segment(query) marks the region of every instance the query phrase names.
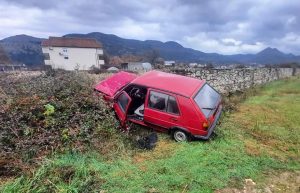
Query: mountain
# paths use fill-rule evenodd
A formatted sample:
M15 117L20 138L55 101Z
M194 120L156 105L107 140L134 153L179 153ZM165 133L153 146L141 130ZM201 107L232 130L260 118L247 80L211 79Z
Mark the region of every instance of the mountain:
M30 66L35 65L39 65L44 64L42 51L41 46L41 42L43 39L25 35L15 35L17 36L12 36L4 39L0 41L0 46L2 46L12 61L16 64L25 64Z
M174 60L180 62L191 62L223 64L237 63L246 64L277 64L291 62L300 62L300 56L296 56L292 54L285 54L275 48L267 48L256 54L247 54L225 55L214 53L206 53L196 50L190 48L186 48L176 42L172 41L163 42L155 40L147 40L143 41L131 39L125 39L112 34L106 34L98 32L93 32L86 34L67 34L63 36L66 37L94 38L103 44L104 49L110 56L129 54L138 55L142 55L154 49L159 51L161 57L167 60ZM44 64L43 60L43 56L40 44L43 39L41 38L37 38L25 35L17 35L1 40L0 43L8 54L12 61L16 63L23 63L29 65L37 65Z
M188 48L185 48L181 45L173 41L163 42L155 40L148 40L142 41L138 40L128 39L121 38L115 35L109 34L105 34L98 32L92 32L94 33L82 34L68 34L63 37L95 38L104 45L104 48L107 53L111 55L121 55L128 54L141 55L145 53L150 50L154 49L158 50L161 56L166 60L172 60L186 62L230 62L230 58L229 61L226 56L223 56L218 54L214 54L206 53L196 50Z
M278 63L279 60L281 62L279 63L283 63L299 61L299 57L296 56L292 54L286 54L282 52L275 48L271 48L269 47L256 54L254 58L254 61L256 61L256 63Z
M129 54L140 55L152 49L158 50L161 56L166 60L173 60L183 62L207 62L221 64L235 63L250 64L277 64L289 62L300 62L300 56L296 56L291 54L285 54L279 51L275 48L268 48L256 54L245 54L227 55L223 55L215 53L206 53L196 50L190 48L186 48L174 41L163 42L155 40L147 40L143 41L128 39L121 38L115 35L110 34L106 34L98 32L92 32L94 33L82 34L68 34L63 37L95 38L104 45L104 48L108 54L113 55L120 55Z

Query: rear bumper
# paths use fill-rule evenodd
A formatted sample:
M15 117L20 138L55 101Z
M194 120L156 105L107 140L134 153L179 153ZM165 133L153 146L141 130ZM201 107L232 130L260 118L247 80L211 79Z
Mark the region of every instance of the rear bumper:
M214 122L213 123L208 130L208 132L206 136L196 135L192 136L197 139L201 139L205 140L209 139L209 138L213 132L220 117L222 110L222 106L220 106L217 113L216 113Z

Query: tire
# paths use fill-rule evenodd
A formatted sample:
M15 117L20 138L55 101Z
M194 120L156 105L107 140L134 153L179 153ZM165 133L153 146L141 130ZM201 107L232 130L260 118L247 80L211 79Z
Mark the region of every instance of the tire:
M189 141L189 135L185 132L181 130L177 129L179 130L175 130L172 134L173 139L177 142L185 142Z

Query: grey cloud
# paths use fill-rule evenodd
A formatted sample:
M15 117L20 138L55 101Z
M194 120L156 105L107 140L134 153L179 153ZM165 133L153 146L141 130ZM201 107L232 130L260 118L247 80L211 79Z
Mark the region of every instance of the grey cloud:
M33 8L45 12L45 15L41 14L37 16L33 17L35 24L39 25L38 30L42 33L55 33L59 34L77 32L100 31L106 33L118 33L119 36L140 39L176 40L184 44L201 50L201 47L189 44L184 40L198 38L206 38L207 42L222 42L223 39L233 39L246 45L244 47L255 45L260 41L259 45L276 46L280 46L279 42L288 44L280 47L288 51L289 46L294 50L298 52L299 49L287 38L287 35L292 33L298 37L300 29L300 3L296 0L279 1L263 0L206 0L202 1L194 0L147 0L143 1L135 0L122 1L112 0L108 1L100 0L96 1L88 0L78 0L74 1L68 0L62 1L55 0L51 1L29 0L0 0L0 7L2 2L25 10ZM222 49L226 46L235 46L228 42L218 47L212 47L218 49ZM27 26L33 30L38 27L31 26ZM222 52L222 50L216 50L216 52ZM204 44L201 46L206 46L210 44Z
M3 0L10 4L14 4L23 7L34 7L42 9L49 9L59 6L58 1L54 1L46 0L48 1L38 0Z

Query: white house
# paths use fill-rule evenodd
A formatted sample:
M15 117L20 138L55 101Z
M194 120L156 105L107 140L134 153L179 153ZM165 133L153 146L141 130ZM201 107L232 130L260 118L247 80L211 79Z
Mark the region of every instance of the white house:
M175 65L175 61L164 61L164 65L167 66L174 66Z
M96 67L101 68L101 65L104 65L103 50L102 45L95 39L80 38L58 37L49 37L49 39L42 41L42 49L44 56L44 60L46 65L51 65L55 69L76 70L76 69L81 70L88 70L92 66Z

